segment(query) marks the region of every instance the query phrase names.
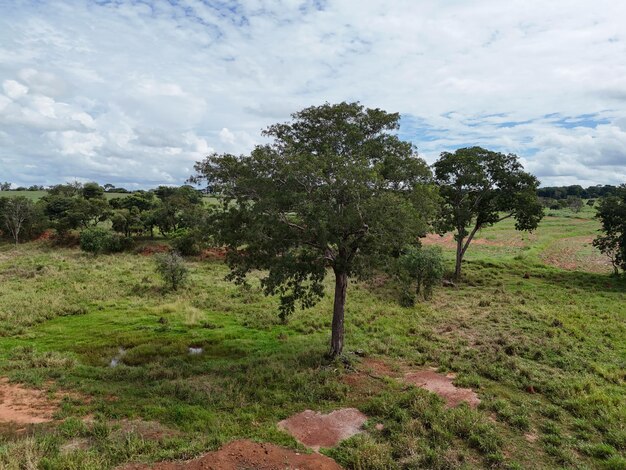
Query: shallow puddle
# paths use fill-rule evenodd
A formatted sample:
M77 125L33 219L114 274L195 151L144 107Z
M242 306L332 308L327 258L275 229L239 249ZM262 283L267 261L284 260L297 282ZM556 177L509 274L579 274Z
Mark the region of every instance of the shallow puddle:
M118 350L118 354L112 358L109 364L109 367L114 368L118 366L119 365L122 358L126 353L125 349L119 346Z

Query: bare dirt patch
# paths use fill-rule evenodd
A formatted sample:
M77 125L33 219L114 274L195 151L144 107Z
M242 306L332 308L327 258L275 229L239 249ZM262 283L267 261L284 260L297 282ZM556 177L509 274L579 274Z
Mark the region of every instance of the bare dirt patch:
M199 257L203 260L213 260L220 261L226 259L226 250L222 248L210 248L202 251Z
M525 246L528 244L519 236L515 236L504 239L491 239L475 237L471 242L473 245L499 247L515 247L520 248ZM455 241L452 233L448 233L442 236L432 233L421 239L422 243L425 245L435 245L443 247L443 248L452 249L456 248L456 241Z
M345 408L325 414L309 410L306 410L278 423L279 428L286 430L300 442L316 451L323 447L327 448L335 446L342 441L352 436L361 432L363 424L367 421L367 416L354 408Z
M60 400L48 398L46 391L27 388L17 384L9 383L8 379L4 378L0 378L0 422L22 424L20 425L36 424L48 422L52 420L54 414L58 408Z
M398 377L401 375L401 372L397 371L388 363L382 360L374 358L367 358L362 361L362 367L360 368L369 374L377 376L381 376Z
M139 249L138 253L145 256L149 256L160 253L165 253L171 251L171 247L169 245L161 244L150 244L144 246Z
M581 236L579 237L570 237L557 240L553 242L541 253L540 257L544 263L566 270L573 270L600 273L605 273L612 270L611 264L609 258L602 254L592 246L593 236Z
M445 375L438 373L433 370L421 370L423 371L410 372L405 375L404 380L407 382L439 395L446 401L447 406L454 407L465 401L470 407L476 407L480 402L480 400L475 392L470 389L457 387L452 383L456 375L452 374Z
M198 459L182 462L162 462L150 465L140 464L133 464L125 466L121 470L242 470L246 469L265 470L341 470L340 466L330 458L319 454L303 454L274 445L265 443L261 444L246 440L232 441L217 451L208 453Z

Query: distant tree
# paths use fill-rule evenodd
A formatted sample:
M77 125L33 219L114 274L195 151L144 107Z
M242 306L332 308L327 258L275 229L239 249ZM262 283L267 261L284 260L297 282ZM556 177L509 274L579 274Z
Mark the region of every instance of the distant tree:
M104 192L104 188L94 182L90 182L84 184L82 188L82 194L83 198L88 200L95 199L99 199L103 198Z
M444 270L444 264L442 251L440 247L422 247L414 246L406 249L402 255L398 260L398 266L397 275L402 285L403 289L401 299L401 304L408 307L414 305L416 297L423 296L424 300L431 299L434 286L442 281Z
M576 213L580 212L583 206L583 202L581 198L577 196L571 196L571 195L567 197L567 205L569 209Z
M377 109L366 109L358 103L340 103L307 108L293 115L293 122L270 126L263 134L273 142L255 148L250 156L212 155L195 166L197 173L194 182L205 181L220 196L222 204L217 211L212 227L217 241L227 246L227 262L232 270L228 278L242 284L251 270L268 270L261 283L266 295L280 294L280 317L284 319L299 305L303 308L312 307L324 294L323 282L327 268L332 268L335 279L334 300L330 356L342 354L344 339L344 313L349 277L370 275L374 267L386 265L428 228L426 218L433 210L433 187L429 185L431 174L425 162L417 157L411 144L400 140L397 135L399 116Z
M543 216L543 208L537 197L538 180L532 175L525 172L516 155L494 152L478 147L459 149L453 153L443 152L438 161L434 164L435 174L444 203L440 225L440 231L453 230L456 243L455 279L460 279L462 260L475 234L481 229L511 217L515 219L516 230L534 230Z
M155 208L154 220L160 231L163 235L169 235L183 228L189 228L194 225L199 212L204 210L202 194L191 186L187 185L179 187L160 186L153 191L160 201L159 205Z
M65 184L52 187L47 195L42 198L45 213L49 218L55 228L60 234L72 229L82 229L95 226L109 218L111 214L110 206L104 196L102 188L95 183L87 183L84 187L81 183Z
M115 189L115 186L113 184L107 183L103 185L105 191L108 192L113 189Z
M12 184L9 182L0 182L0 191L9 191L11 188Z
M600 220L603 234L599 236L593 241L593 245L599 249L604 254L608 256L612 263L615 274L619 273L619 269L626 271L626 185L622 185L615 191L613 196L609 196L600 200L597 209L596 217Z
M11 235L16 245L18 245L20 240L20 235L25 226L34 218L35 210L33 202L27 198L22 196L11 198L7 198L4 202L2 210L4 221L4 226Z

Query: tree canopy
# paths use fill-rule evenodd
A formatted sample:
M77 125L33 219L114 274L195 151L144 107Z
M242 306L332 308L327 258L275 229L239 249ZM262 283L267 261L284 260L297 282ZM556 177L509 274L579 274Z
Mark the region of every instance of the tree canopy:
M597 218L601 221L603 235L598 236L593 242L593 245L610 258L616 275L620 269L626 272L626 185L621 185L614 195L606 197L600 201L597 211Z
M460 278L462 260L476 232L481 229L511 217L515 219L516 230L534 230L543 216L543 209L536 192L539 182L534 176L524 171L518 157L513 154L505 154L487 150L480 147L461 148L453 153L443 152L434 166L436 180L440 188L440 194L444 202L439 231L453 231L457 243L455 277Z
M390 257L397 256L406 245L413 243L428 230L428 219L435 209L431 172L425 162L417 156L412 145L399 139L395 132L398 128L399 116L379 109L365 109L360 103L344 103L307 108L294 114L291 122L270 126L263 134L273 142L256 147L249 156L213 155L196 164L195 182L204 181L221 199L222 204L215 214L214 228L216 241L227 247L227 261L231 270L230 279L243 283L250 270L268 270L261 283L266 294L280 296L280 313L283 319L298 305L304 308L314 305L324 293L323 281L328 267L333 270L335 277L335 299L330 353L334 356L342 353L344 312L348 277L366 276L376 267L385 266Z

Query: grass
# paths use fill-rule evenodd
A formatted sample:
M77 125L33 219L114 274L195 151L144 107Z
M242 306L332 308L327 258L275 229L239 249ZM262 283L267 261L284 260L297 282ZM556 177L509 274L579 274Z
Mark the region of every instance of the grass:
M278 421L305 408L324 411L353 405L368 415L367 431L326 452L348 469L435 468L626 468L626 281L602 273L560 269L544 264L544 253L565 238L594 236L598 224L584 212L572 218L563 213L546 218L535 235L519 235L505 222L480 234L488 242L469 247L465 267L465 282L457 288L437 288L433 301L404 309L397 304L397 288L390 282L351 282L348 293L345 361L328 362L325 358L330 327L331 295L313 309L296 313L285 326L278 321L276 299L263 297L256 280L248 290L223 281L227 269L220 263L189 259L191 274L188 286L175 293L163 291L150 257L128 254L92 258L73 249L53 249L42 243L0 247L0 374L31 386L73 392L63 402L56 424L31 427L21 434L7 424L0 431L0 468L101 469L132 461L190 458L236 438L250 438L305 450L275 426ZM456 385L475 388L483 402L477 410L462 406L449 410L439 397L390 379L382 381L363 375L355 382L346 379L360 364L362 354L409 367L432 366L457 373ZM158 436L149 437L123 427L128 420L159 424ZM189 355L189 346L204 348L203 355ZM121 363L117 368L109 367L110 360L119 355ZM86 445L67 450L76 441Z

